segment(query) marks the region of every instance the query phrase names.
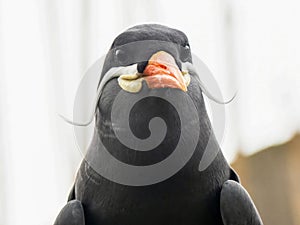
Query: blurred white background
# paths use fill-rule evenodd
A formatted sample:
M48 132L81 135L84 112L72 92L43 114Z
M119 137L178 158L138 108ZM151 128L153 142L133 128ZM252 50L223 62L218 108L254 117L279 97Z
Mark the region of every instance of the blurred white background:
M109 1L91 0L54 0L50 1L42 0L0 0L0 166L0 225L41 225L52 224L56 216L65 203L77 169L82 158L73 135L73 128L57 116L59 112L72 118L73 103L78 85L87 68L106 52L116 36L125 29L136 24L148 22L161 23L184 31L190 39L192 51L205 62L213 73L227 99L238 89L238 95L235 101L227 106L227 131L222 147L227 160L232 161L238 151L251 154L267 146L280 143L289 139L300 127L300 55L299 2L290 0L285 1L263 0L244 1L230 0L187 0L181 1L167 0L163 1L153 0L113 0Z

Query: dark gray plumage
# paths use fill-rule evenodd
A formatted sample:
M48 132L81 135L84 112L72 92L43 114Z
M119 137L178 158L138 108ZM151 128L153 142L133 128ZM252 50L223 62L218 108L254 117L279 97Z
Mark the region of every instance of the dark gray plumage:
M233 225L237 224L254 225L262 224L259 216L247 192L238 184L239 178L226 161L220 150L215 159L206 170L199 172L198 167L209 138L213 131L206 110L198 79L191 75L191 80L187 93L193 101L197 110L200 124L199 142L191 159L180 171L165 181L153 185L136 187L117 184L101 176L84 160L79 170L67 204L56 220L55 225L69 225L71 221L79 225L85 224L90 225L172 225ZM168 127L168 131L165 140L154 150L147 152L134 152L134 154L116 138L111 125L111 113L112 105L116 96L121 90L116 79L112 79L105 86L97 106L96 117L96 123L94 137L88 151L98 151L100 139L113 156L122 161L135 165L149 165L166 158L172 151L180 134L179 118L171 105L156 98L148 98L135 105L129 121L133 132L138 138L146 138L149 134L148 124L150 119L155 116L163 118ZM102 76L112 67L129 65L133 62L138 63L138 71L142 72L145 67L145 63L140 61L141 53L143 58L149 58L154 53L161 50L169 52L174 58L180 70L183 62L192 62L190 49L184 53L172 45L165 45L155 44L145 51L138 49L133 53L127 53L130 62L116 58L114 49L118 48L125 44L142 40L158 40L173 43L183 48L189 44L186 35L180 31L165 26L154 24L146 24L133 27L119 35L113 43L104 63ZM84 216L80 213L73 214L74 205L84 210ZM215 139L213 148L220 149L219 145Z
M262 221L255 206L246 190L238 183L234 181L230 180L224 183L222 187L221 194L220 202L221 214L223 221L224 225L243 225L252 224L263 225Z
M77 200L70 200L66 205L61 211L58 216L54 225L67 225L65 224L72 225L85 225L84 211L81 202Z

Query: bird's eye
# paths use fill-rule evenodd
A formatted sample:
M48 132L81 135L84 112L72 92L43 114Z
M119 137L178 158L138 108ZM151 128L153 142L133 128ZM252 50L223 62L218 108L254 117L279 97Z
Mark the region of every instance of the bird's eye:
M129 58L127 54L126 54L124 50L118 49L117 51L116 49L115 55L117 60L121 65L125 65L128 64L129 60Z
M188 61L191 57L190 48L189 44L186 44L182 49L180 58L182 58L180 59L184 62Z

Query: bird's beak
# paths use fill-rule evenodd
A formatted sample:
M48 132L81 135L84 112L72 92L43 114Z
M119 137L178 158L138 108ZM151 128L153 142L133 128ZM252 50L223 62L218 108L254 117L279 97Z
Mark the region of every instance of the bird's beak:
M164 51L159 51L151 56L143 72L141 73L135 72L131 72L134 67L136 71L136 66L137 64L120 69L117 74L114 74L115 77L118 76L118 83L121 88L126 91L131 93L135 93L139 92L142 88L142 82L145 80L147 84L148 88L152 89L157 88L174 88L179 89L185 92L187 91L187 87L190 82L190 76L188 71L180 71L173 56L168 53Z
M187 90L187 83L184 78L182 73L178 67L175 60L172 55L164 51L160 51L152 55L152 56L148 61L148 63L144 70L142 75L144 78L149 88L175 88L180 89L186 92Z

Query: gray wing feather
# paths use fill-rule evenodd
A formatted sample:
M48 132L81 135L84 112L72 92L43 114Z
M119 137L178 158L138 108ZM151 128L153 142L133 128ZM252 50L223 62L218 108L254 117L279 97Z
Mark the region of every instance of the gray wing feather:
M72 200L67 203L61 211L55 221L54 225L85 225L84 211L81 202L77 200Z
M220 203L221 214L224 225L264 225L257 210L251 198L245 189L237 182L229 180L223 184L221 192Z

